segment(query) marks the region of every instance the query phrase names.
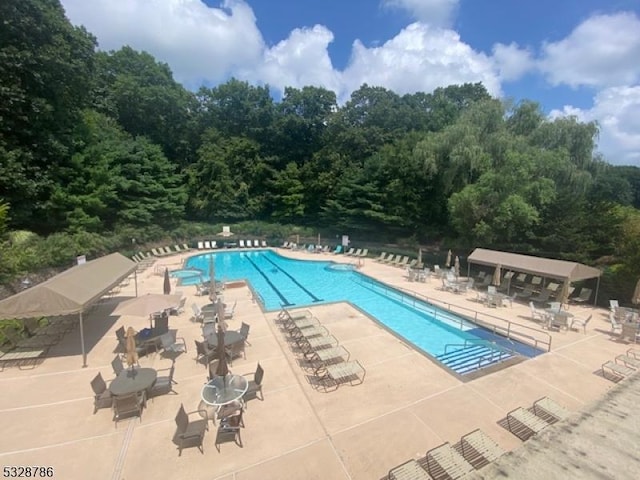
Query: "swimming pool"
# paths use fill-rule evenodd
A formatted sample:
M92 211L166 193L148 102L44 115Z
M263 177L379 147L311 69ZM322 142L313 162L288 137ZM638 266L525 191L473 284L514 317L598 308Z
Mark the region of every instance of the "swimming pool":
M493 364L519 355L530 357L543 352L495 334L453 314L422 301L404 302L403 293L362 274L350 266L343 266L327 261L305 261L286 258L270 250L244 251L209 253L190 257L185 264L185 269L204 272L203 277L208 280L209 262L214 261L216 280L226 281L247 280L259 295L266 311L279 310L283 307L296 308L340 301L349 302L416 347L458 373L469 373L485 366L482 360L490 354ZM182 284L198 283L201 278L183 277Z

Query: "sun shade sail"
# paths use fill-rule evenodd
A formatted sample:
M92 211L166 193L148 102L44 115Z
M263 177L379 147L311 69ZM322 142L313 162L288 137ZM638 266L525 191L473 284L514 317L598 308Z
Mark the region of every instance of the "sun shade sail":
M591 278L600 277L601 273L599 269L575 262L551 259L520 254L477 248L469 256L467 260L470 263L494 267L500 265L503 270L506 269L537 275L547 278L563 280L568 280L572 282Z
M82 312L87 307L97 300L128 276L136 269L136 263L119 253L114 253L71 268L27 290L0 301L0 318L4 319L64 315Z

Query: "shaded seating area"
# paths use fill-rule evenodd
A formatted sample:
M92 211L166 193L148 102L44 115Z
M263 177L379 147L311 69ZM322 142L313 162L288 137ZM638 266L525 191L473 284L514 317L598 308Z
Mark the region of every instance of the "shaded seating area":
M597 293L602 272L596 268L576 262L546 258L481 248L476 248L467 258L468 266L475 265L500 269L519 273L510 287L523 289L515 297L542 304L555 300L566 303L572 283L585 281L591 279L597 279L596 290L593 302L597 304ZM591 291L586 291L583 303L589 301L591 297ZM525 284L526 275L532 275L531 283ZM550 282L544 287L546 281Z

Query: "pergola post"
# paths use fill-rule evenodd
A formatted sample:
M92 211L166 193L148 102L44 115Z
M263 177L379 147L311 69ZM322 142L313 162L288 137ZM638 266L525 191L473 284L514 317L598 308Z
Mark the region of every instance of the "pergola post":
M81 310L80 309L79 316L80 337L81 343L81 349L83 360L82 368L86 368L87 366L87 357L85 349L84 335L83 320L83 311Z

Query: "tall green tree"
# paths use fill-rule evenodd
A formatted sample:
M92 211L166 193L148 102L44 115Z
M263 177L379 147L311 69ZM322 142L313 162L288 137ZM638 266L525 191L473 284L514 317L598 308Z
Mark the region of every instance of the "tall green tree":
M12 209L12 226L30 228L36 231L48 231L49 225L40 221L48 214L42 208L55 183L59 182L58 169L70 159L73 150L72 133L82 110L87 105L93 66L95 39L82 27L72 26L65 16L64 11L58 0L4 0L0 5L0 116L0 193L10 204Z

